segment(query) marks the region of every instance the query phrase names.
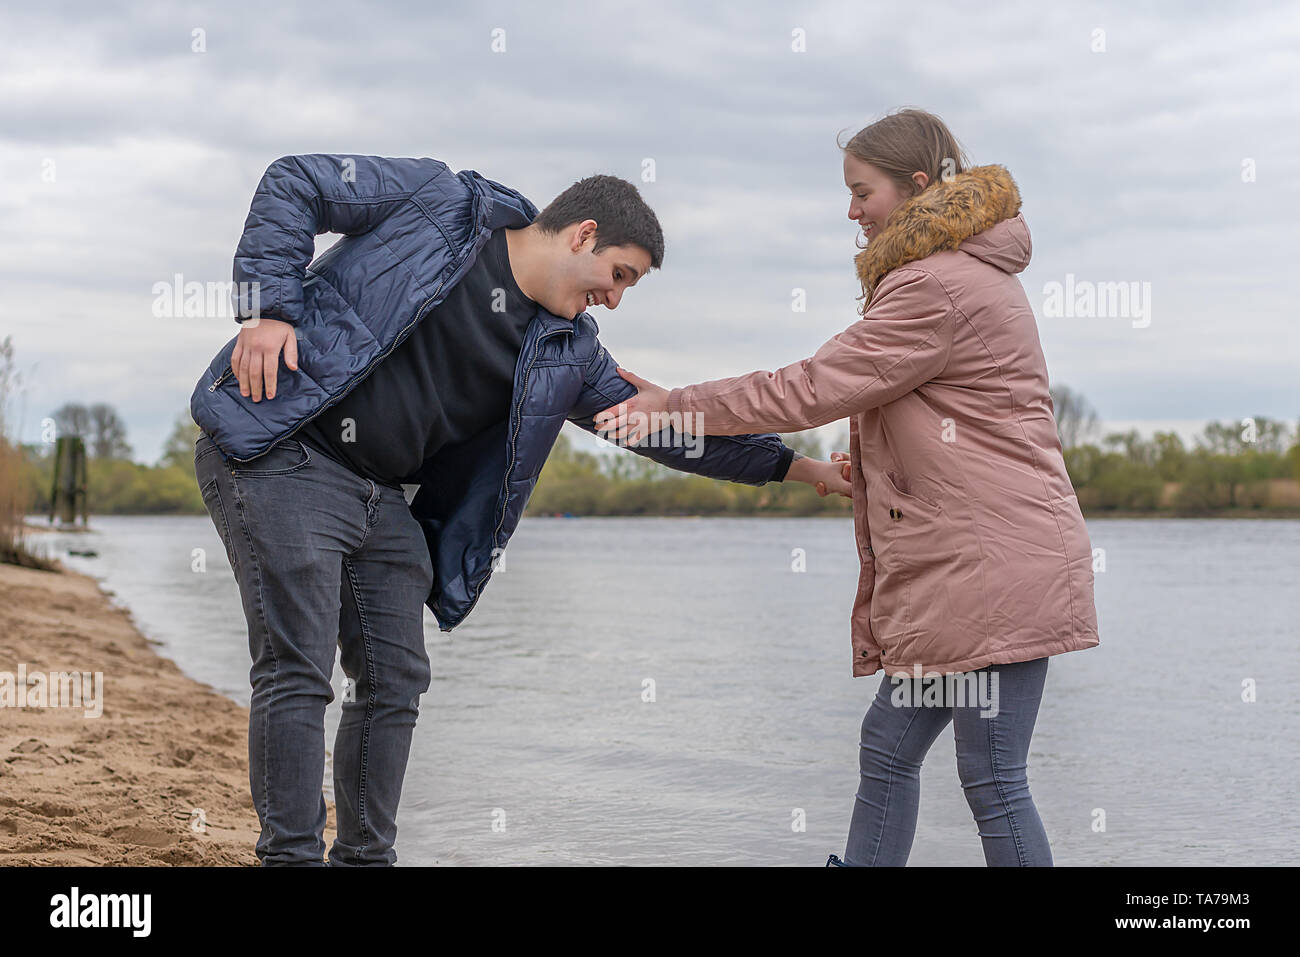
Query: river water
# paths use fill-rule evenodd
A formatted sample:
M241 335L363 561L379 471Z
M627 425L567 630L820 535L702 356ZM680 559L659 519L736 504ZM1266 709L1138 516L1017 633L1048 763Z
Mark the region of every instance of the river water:
M822 865L829 853L842 854L858 779L858 727L882 676L852 679L848 620L858 575L849 519L572 519L526 517L497 572L468 621L446 635L424 610L433 682L422 704L399 813L400 864ZM1093 546L1104 550L1106 568L1095 576L1101 645L1052 658L1029 759L1030 787L1059 865L1270 865L1299 863L1300 733L1300 521L1090 520ZM95 575L185 672L246 705L249 699L247 632L235 581L208 517L92 517L93 533L32 536L73 568ZM958 781L951 723L923 765L920 816L910 864L984 866L979 837ZM339 719L343 672L335 667L336 700L327 710L327 749ZM205 550L206 570L194 571L195 548ZM1241 700L1248 680L1258 689L1256 702ZM97 557L68 556L67 548L97 550Z

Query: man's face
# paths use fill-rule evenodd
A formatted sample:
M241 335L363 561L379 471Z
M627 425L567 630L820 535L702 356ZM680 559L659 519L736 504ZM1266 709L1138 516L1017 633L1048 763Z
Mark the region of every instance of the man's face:
M606 247L598 253L593 253L597 223L592 219L566 229L568 258L565 281L555 294L564 302L548 308L556 315L574 317L596 305L616 309L625 290L640 280L650 268L650 253L636 245Z

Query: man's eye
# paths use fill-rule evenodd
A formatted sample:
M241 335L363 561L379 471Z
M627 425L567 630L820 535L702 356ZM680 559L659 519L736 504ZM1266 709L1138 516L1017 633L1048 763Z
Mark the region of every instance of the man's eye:
M616 269L614 276L616 281L621 281L622 277L621 273Z

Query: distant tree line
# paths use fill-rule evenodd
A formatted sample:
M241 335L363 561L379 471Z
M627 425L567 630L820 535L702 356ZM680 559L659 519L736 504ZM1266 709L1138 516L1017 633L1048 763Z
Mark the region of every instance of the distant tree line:
M1067 469L1085 512L1092 514L1145 513L1183 515L1300 513L1300 443L1286 423L1260 416L1236 422L1211 422L1189 448L1176 433L1156 431L1149 439L1134 431L1109 433L1097 439L1098 417L1083 397L1062 386L1051 393ZM679 473L630 452L596 453L578 450L562 432L529 500L529 515L848 515L851 502L837 495L820 498L812 488L796 483L769 483L758 488ZM112 405L67 403L50 414L56 435L81 435L88 451L88 497L92 514L206 514L193 473L193 447L199 431L187 410L179 414L156 465L133 462L125 424ZM0 478L4 493L36 513L48 513L53 473L52 442L23 444ZM848 449L847 427L824 449L815 431L784 436L784 441L804 454L825 460L831 450Z
M124 423L112 407L101 403L89 407L68 403L51 413L56 436L81 436L87 453L87 498L91 514L206 514L196 481L193 461L194 447L199 431L187 410L178 416L158 462L152 466L133 461ZM54 474L54 442L37 442L22 445L25 460L24 481L31 512L48 515Z
M1108 433L1098 442L1085 441L1097 431L1097 417L1083 398L1063 387L1052 394L1068 474L1084 509L1090 513L1166 511L1175 514L1210 514L1222 512L1300 511L1300 430L1292 431L1285 423L1263 416L1248 417L1236 422L1210 422L1189 448L1175 431L1157 431L1149 438L1142 438L1136 430Z

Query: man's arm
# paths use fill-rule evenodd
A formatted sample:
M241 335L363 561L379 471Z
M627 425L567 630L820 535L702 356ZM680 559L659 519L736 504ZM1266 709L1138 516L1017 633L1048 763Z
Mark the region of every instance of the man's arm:
M237 296L236 319L242 321L257 315L297 324L303 309L302 283L314 253L315 235L328 232L350 235L367 232L433 178L448 169L443 162L429 158L397 158L336 154L306 154L280 157L268 167L255 192L235 256L233 274ZM242 290L257 289L256 312L251 298Z
M660 433L647 436L636 445L624 446L632 451L676 470L749 485L762 486L767 481L785 481L797 453L782 442L778 435L769 433L711 437L689 435L671 425ZM569 420L590 433L596 434L593 419L596 412L626 400L637 393L637 388L617 374L615 362L604 347L597 343L595 352L585 371L583 388L568 416Z

